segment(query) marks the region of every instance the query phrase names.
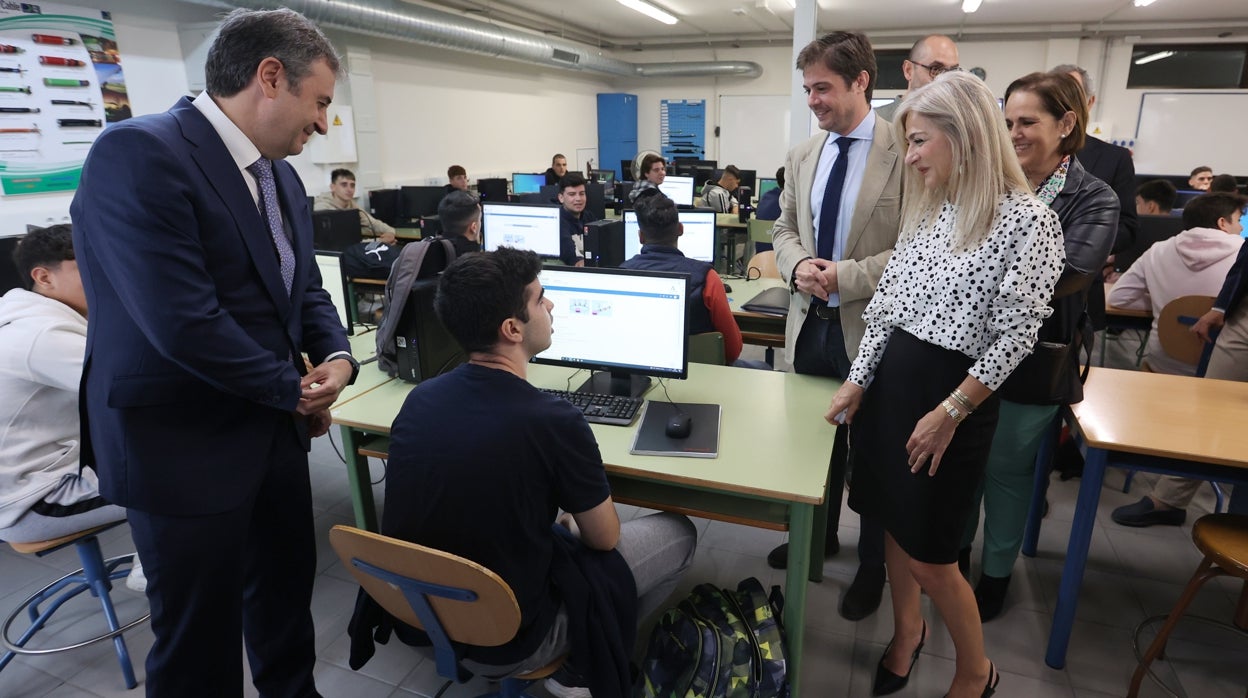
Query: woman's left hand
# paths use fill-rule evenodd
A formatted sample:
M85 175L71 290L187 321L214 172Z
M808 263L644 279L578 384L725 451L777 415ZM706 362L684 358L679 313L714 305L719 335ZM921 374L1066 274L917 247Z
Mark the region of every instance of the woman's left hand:
M918 473L930 457L929 476L934 476L940 464L943 454L951 441L957 425L945 410L939 406L920 418L906 445L911 473Z

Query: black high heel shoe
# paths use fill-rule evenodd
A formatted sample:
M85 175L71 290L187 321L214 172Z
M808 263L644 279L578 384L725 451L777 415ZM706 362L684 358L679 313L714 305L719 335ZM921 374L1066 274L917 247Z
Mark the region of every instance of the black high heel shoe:
M989 677L984 689L981 694L981 698L992 698L1000 681L1000 675L995 668L995 666L990 660L990 668ZM943 697L948 698L948 693Z
M884 662L892 647L893 641L891 640L878 664L872 691L873 696L881 696L897 692L906 686L914 665L926 640L927 628L924 619L920 642L913 651L907 673L903 676L894 674L886 668Z

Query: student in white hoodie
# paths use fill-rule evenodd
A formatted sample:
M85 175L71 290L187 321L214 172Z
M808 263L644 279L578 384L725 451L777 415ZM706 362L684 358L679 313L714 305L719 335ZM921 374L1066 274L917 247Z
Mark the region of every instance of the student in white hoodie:
M1182 362L1164 353L1158 340L1157 320L1164 306L1176 298L1188 295L1217 296L1242 245L1240 217L1248 201L1248 197L1230 193L1209 193L1193 199L1184 207L1183 220L1187 229L1175 237L1154 244L1118 279L1108 297L1108 304L1124 308L1151 309L1154 320L1147 348L1147 361L1155 372L1192 376L1197 366ZM1122 525L1137 527L1156 525L1181 525L1186 519L1186 507L1203 481L1169 476L1160 478L1151 493L1135 503L1117 508L1112 514L1113 520Z
M19 543L52 539L126 518L126 509L108 503L99 496L96 472L79 468L80 440L78 398L87 334L87 304L73 251L70 225L59 225L32 231L19 242L12 259L27 288L12 289L0 298L0 423L0 540ZM133 587L145 584L140 570L127 583Z

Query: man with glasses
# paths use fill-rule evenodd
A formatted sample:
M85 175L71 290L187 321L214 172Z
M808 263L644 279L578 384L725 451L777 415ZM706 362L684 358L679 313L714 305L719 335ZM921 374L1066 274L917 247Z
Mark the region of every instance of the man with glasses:
M908 59L902 62L902 71L908 83L907 93L929 83L944 72L961 70L957 46L950 37L943 35L929 35L919 40L912 46ZM890 103L876 109L878 116L892 123L895 112L905 95L902 95Z

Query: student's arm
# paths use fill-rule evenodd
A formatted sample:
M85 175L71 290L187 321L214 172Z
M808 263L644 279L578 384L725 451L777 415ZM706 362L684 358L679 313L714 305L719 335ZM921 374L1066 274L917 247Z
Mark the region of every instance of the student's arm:
M609 495L605 500L596 506L586 511L572 514L580 533L581 540L586 546L596 550L607 551L614 549L618 542L620 533L620 522L612 499Z
M1111 306L1128 309L1149 309L1151 305L1144 262L1155 247L1149 250L1127 269L1113 285L1107 298L1107 304Z
M721 278L713 269L707 273L703 291L703 300L710 314L713 327L724 336L726 362L730 364L737 360L740 355L743 346L743 342L740 330L732 313Z

